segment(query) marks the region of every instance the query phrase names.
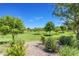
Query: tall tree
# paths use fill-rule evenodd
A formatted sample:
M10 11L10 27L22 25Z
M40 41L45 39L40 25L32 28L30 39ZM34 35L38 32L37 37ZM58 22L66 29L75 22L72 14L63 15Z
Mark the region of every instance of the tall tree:
M49 36L51 32L54 28L54 23L51 21L50 21L47 23L46 24L44 28L46 32L49 32Z
M63 34L64 32L66 29L66 28L63 24L62 26L60 26L61 31L62 31Z
M13 17L9 16L2 16L4 17L0 17L0 32L3 34L8 34L8 33L12 34L12 38L14 41L14 35L20 33L22 33L24 28L23 22L18 18Z
M66 21L70 20L73 21L76 25L76 31L77 31L76 35L79 40L79 4L77 3L68 3L70 4L66 3L61 3L63 4L57 4L55 5L56 7L53 13L54 15L58 16L64 20L68 20ZM71 24L71 26L72 26L72 25Z

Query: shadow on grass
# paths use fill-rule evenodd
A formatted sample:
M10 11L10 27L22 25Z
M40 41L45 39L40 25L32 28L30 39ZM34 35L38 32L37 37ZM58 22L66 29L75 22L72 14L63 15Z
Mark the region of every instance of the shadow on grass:
M42 35L39 33L33 33L35 34L31 34L34 35Z
M4 44L9 43L9 41L0 41L0 44Z
M45 34L43 35L46 36L51 36L53 35Z

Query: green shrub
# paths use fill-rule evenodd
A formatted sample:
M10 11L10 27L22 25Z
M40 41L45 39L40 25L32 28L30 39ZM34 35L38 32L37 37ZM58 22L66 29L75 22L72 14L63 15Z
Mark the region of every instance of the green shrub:
M22 40L19 40L15 41L15 42L10 44L10 46L7 50L7 56L24 56L25 54L24 49L25 51L24 46L24 42Z
M71 45L72 43L72 37L74 36L62 36L59 38L59 42L61 43L58 44L63 45Z
M78 49L79 49L79 40L75 40L77 41L76 44L75 44Z
M79 40L76 39L76 37L73 37L71 45L72 47L77 48L79 49Z
M78 32L76 36L77 40L79 40L79 34Z
M45 37L43 36L41 36L41 40L42 44L45 44Z
M75 48L77 48L77 41L78 41L75 36L72 38L72 41L71 46Z
M56 50L56 41L54 39L48 38L45 43L45 51L50 52L55 52Z
M75 48L77 47L77 40L72 40L71 46Z
M52 33L48 34L50 33L46 32L42 34L45 36L52 36Z
M61 56L79 56L79 50L76 48L75 48L68 46L64 46L59 50L58 54Z

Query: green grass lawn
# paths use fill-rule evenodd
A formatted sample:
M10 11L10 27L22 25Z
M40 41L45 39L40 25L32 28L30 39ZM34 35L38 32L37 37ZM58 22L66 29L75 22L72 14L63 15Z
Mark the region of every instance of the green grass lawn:
M15 35L15 39L19 39L27 41L34 41L39 40L41 35L34 35L34 32L26 32L26 33ZM11 34L6 34L8 35L0 35L0 42L3 41L8 41L12 40L12 38Z
M31 41L35 41L40 40L40 36L42 35L34 35L34 32L29 32L22 34L18 34L16 37L16 39L21 39L27 41L25 42Z
M15 35L15 40L18 39L25 40L26 42L31 41L35 41L40 40L41 36L41 35L43 32L38 32L38 33L39 33L41 34L36 34L37 32L25 32L26 33ZM12 39L12 38L11 34L6 34L8 35L0 35L0 42L11 41ZM69 35L75 35L71 32L68 32L56 34L53 32L52 33L52 37L59 37L63 35L66 35L64 36Z

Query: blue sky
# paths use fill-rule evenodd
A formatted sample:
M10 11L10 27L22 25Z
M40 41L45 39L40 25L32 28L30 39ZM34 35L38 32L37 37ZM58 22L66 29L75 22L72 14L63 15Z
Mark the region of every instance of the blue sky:
M44 4L46 3L42 4L32 4L24 3L26 4L21 3L17 4L19 3L14 4L16 3L12 4L11 2L10 4L6 3L8 4L0 4L0 16L4 16L8 15L18 17L24 22L25 27L29 28L27 27L31 28L38 27L44 27L45 24L49 21L51 21L57 26L61 25L62 23L59 19L58 17L52 15L52 12L55 7L54 4L46 4L48 3Z

